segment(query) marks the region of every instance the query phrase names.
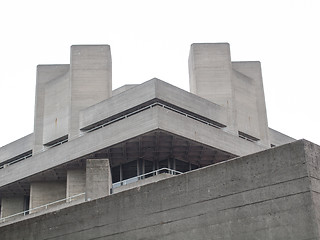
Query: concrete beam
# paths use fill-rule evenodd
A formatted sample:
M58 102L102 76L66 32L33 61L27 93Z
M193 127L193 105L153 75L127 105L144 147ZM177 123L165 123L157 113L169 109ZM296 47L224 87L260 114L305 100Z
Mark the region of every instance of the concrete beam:
M86 162L86 200L88 201L92 200L106 196L110 194L110 190L112 187L112 180L109 160L107 159L88 159Z

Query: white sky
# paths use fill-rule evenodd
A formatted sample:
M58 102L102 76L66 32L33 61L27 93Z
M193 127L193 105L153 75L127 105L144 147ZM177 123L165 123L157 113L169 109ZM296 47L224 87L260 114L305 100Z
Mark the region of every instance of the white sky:
M32 0L5 0L0 2L0 117L1 132L0 137L0 146L4 145L33 132L33 121L35 92L36 68L38 64L69 63L70 46L77 44L110 44L113 63L113 88L132 83L141 83L155 77L189 91L188 67L187 63L190 44L196 42L229 42L231 46L232 61L260 60L262 65L269 126L279 131L298 139L304 138L320 145L320 115L319 111L320 93L320 75L319 71L320 41L319 31L320 21L320 0L314 0L206 0L181 1L177 0L146 1L138 0L91 1L71 0L40 1Z

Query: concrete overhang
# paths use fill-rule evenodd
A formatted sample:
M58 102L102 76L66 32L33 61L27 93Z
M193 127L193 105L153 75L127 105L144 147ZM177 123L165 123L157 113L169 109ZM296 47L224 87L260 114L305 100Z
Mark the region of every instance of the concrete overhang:
M189 112L200 118L207 119L216 122L224 127L227 123L227 114L225 108L205 99L176 87L158 79L152 79L142 84L137 85L129 89L101 102L90 107L80 112L80 130L86 130L95 127L105 122L113 120L120 116L133 111L138 110L155 102L162 102L179 109L183 109L184 112Z
M32 150L33 146L33 133L30 134L17 140L2 147L0 147L0 164L3 163L4 163L10 159L18 157L22 154L23 154Z
M10 184L35 175L73 161L79 159L83 158L91 154L150 132L160 130L167 133L172 134L224 152L229 153L232 155L241 156L260 151L266 148L251 142L247 141L222 130L211 126L197 120L156 105L129 117L118 121L92 132L87 133L81 137L72 140L66 143L37 154L30 158L12 165L4 169L0 169L0 188Z

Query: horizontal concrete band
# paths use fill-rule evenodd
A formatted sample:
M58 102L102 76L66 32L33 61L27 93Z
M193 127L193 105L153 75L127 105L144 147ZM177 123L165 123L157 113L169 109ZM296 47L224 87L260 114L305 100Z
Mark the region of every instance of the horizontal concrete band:
M158 79L153 79L134 87L133 87L126 91L90 107L80 112L80 129L85 129L97 123L126 111L130 109L138 108L136 107L150 102L156 99L160 101L168 103L192 113L225 125L227 124L227 119L226 110L220 106L214 103L195 95L180 89Z
M70 141L64 144L35 155L27 160L19 162L4 169L0 169L0 187L4 186L13 182L26 178L43 171L56 167L60 165L85 156L91 153L127 140L134 137L156 130L161 130L169 132L221 150L236 155L241 156L266 149L266 148L245 140L223 131L223 130L212 127L195 120L169 110L156 106L132 116L93 132L88 133L83 136Z
M320 197L316 192L319 187L319 165L320 147L302 140L293 143L207 167L106 197L67 208L20 222L0 227L1 240L18 239L50 239L54 240L71 239L184 239L235 239L239 240L256 239L319 239L319 233L317 219L319 219L317 208Z

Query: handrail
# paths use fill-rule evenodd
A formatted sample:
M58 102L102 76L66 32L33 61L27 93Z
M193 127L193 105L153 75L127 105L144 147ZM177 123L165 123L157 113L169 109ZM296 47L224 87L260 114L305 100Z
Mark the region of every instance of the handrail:
M70 139L66 139L51 146L42 149L38 151L33 153L33 155L43 152L49 149L67 142L91 132L92 132L100 128L102 128L113 123L131 116L145 110L156 106L160 106L185 116L186 117L190 118L208 125L219 129L226 127L225 125L217 123L213 123L216 121L209 121L202 119L198 117L193 114L188 113L181 110L173 107L161 102L154 102L154 103L131 112L123 115L115 119L111 120L107 122L82 132L81 133L76 135L72 138ZM18 160L16 160L0 166L0 169L4 168L18 162ZM20 161L22 160L24 159L20 159Z
M4 168L13 164L17 162L21 161L30 157L32 157L32 154L29 154L25 156L18 159L12 161L8 163L6 163L0 166L0 169Z
M11 215L7 216L3 218L0 218L0 223L6 222L5 221L9 218L10 218L20 215L26 216L24 215L32 214L32 211L43 208L48 209L48 205L49 206L62 202L66 202L67 203L71 202L72 199L79 197L83 195L85 195L85 193L81 193L76 195L75 195L59 200L43 205L30 209Z
M152 175L150 176L152 176L160 174L163 172L166 172L170 174L175 175L182 174L182 172L167 168L163 168L155 170L151 172L150 172L140 175L127 179L117 182L112 184L112 188L116 188L127 185L128 184L133 183L146 178L146 176Z

